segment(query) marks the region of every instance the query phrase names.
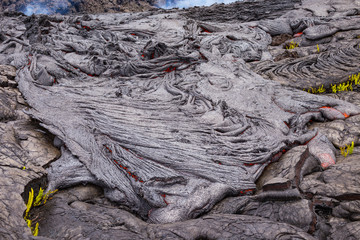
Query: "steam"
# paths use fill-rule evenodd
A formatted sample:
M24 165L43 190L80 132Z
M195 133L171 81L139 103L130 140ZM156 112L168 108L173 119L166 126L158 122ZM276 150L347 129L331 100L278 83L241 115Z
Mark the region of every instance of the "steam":
M235 2L240 0L166 0L166 3L159 7L166 9L175 8L187 8L197 6L209 6L216 3L220 4L222 3L227 4Z
M69 2L67 0L47 1L37 1L35 0L28 4L19 11L23 12L25 15L29 16L35 14L46 14L46 15L58 13L62 14L66 14L68 11Z
M44 7L46 6L40 6L44 4L31 4L26 6L24 11L22 11L25 15L29 16L35 14L48 14L50 13L48 8Z
M72 4L70 0L54 0L56 1L48 0L34 0L29 3L20 9L20 11L29 16L35 14L46 14L46 15L59 13L62 14L67 14L69 11L68 7ZM220 4L222 3L227 4L243 0L161 0L158 2L163 2L163 4L160 4L160 8L170 9L173 8L187 8L197 6L209 6L216 3Z

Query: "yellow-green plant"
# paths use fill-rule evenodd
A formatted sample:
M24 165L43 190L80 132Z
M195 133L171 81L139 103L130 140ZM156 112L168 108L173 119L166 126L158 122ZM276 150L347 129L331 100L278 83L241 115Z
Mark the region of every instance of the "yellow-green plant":
M32 227L32 221L33 220L29 219L29 211L31 210L32 206L38 206L42 204L45 204L48 199L50 195L58 191L57 189L53 191L50 191L45 194L44 193L44 188L43 190L40 186L39 192L34 201L34 191L32 187L30 193L29 191L29 196L28 201L26 207L27 207L24 218L28 226L31 230L32 234L35 236L39 235L38 234L39 223L36 223L35 227Z
M326 90L323 85L321 87L315 88L311 87L307 90L303 89L303 90L308 92L309 93L315 94L319 93L323 93L327 91Z
M25 214L24 219L26 222L28 226L31 230L33 235L36 236L38 235L38 224L39 226L38 222L35 227L32 227L32 220L31 220L28 218L29 212L31 208L33 205L34 195L34 191L32 187L31 190L29 193L28 201L26 206L27 208Z
M293 41L291 41L286 47L286 49L293 49L299 46L299 44Z
M320 54L320 49L318 43L317 46L317 50Z
M324 93L326 90L323 85L317 89L317 92L320 93Z
M44 188L43 190L40 186L39 192L35 200L34 205L34 206L38 206L42 204L45 204L47 201L51 193L52 194L53 194L57 192L58 191L57 189L53 191L50 191L45 194L44 193Z
M38 231L39 226L39 222L38 224L37 222L33 230L32 231L33 236L38 236L38 233L39 229Z
M317 93L317 89L312 87L311 87L306 91L309 93L313 93L313 94Z
M44 196L43 191L44 193L44 188L43 190L40 186L39 192L35 200L34 205L35 206L39 206L41 203Z
M353 81L355 85L360 85L360 80L359 82L360 78L360 72L357 74L353 74L349 76L349 79L352 83Z
M47 192L42 199L42 204L45 204L49 198L50 195L55 193L59 190L57 188L56 190Z
M331 90L333 93L345 91L353 91L353 87L360 85L360 72L357 74L355 74L349 75L349 81L343 83L337 84L331 84ZM318 88L314 88L310 87L308 90L304 89L302 90L309 92L307 93L312 93L314 94L326 92L326 90L323 85L322 86Z
M352 141L351 145L347 145L344 147L340 147L341 153L344 157L353 153L354 146L354 142Z
M31 191L29 193L28 202L26 206L27 208L25 213L25 217L23 218L27 218L29 212L32 206L33 201L34 197L34 191L31 187Z
M341 85L341 83L337 85L336 84L332 85L331 83L331 88L333 93L345 91L350 91L348 90L352 91L353 89L352 82L347 81L349 82L345 83L342 83Z

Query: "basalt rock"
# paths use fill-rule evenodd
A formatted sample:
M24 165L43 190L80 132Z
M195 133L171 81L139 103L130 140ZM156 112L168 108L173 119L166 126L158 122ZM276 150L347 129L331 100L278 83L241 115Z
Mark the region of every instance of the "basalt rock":
M64 236L68 239L78 238L82 239L111 238L115 236L120 239L194 239L205 238L228 239L290 239L294 238L307 239L313 239L311 236L299 228L284 223L280 223L259 217L230 214L214 214L196 219L176 223L159 225L149 224L143 221L126 211L111 205L102 193L101 188L90 185L75 187L71 189L62 191L54 196L55 197L44 206L35 212L41 216L47 217L39 220L41 228L43 234L55 240ZM61 226L57 223L61 221Z
M360 222L358 221L354 222L351 222L343 225L335 229L334 230L331 235L329 239L333 240L338 239L358 239L358 233L360 230Z
M46 178L46 172L43 166L56 159L59 155L59 151L51 145L51 143L41 127L27 116L23 111L26 107L26 103L17 89L10 87L0 87L0 174L1 189L0 200L0 239L27 239L27 236L31 235L30 230L27 226L23 218L24 206L23 193L28 192L30 188L24 188L32 181L37 179ZM15 75L15 68L8 66L0 66L0 75L8 80L6 81L11 81ZM37 190L40 184L34 184Z
M339 217L345 218L349 219L353 221L359 221L360 219L360 201L358 200L354 200L356 201L348 201L340 203L340 205L334 208L333 212L334 216Z
M15 181L18 189L13 197L19 210L20 191L26 198L30 187L47 186L47 191L59 189L52 199L31 211L32 220L39 223L41 236L53 238L111 238L121 236L125 239L233 239L290 239L295 238L312 239L309 233L321 239L328 236L337 237L336 229L342 232L348 229L356 230L357 203L359 196L357 149L345 158L340 156L338 148L353 139L358 144L357 120L360 112L359 106L335 97L309 93L300 89L318 86L319 82L330 92L329 86L347 81L349 75L359 72L359 40L348 37L357 33L358 15L341 9L320 19L293 2L275 0L237 3L227 6L181 10L163 10L132 14L111 14L55 16L26 16L10 13L0 15L0 63L18 68L15 79L26 103L0 88L1 120L5 125L1 142L15 144L11 151L15 154L24 153L37 170L33 174ZM59 160L57 150L49 150L50 154L22 150L33 145L17 146L23 141L34 140L27 124L8 125L22 117L29 121L28 114L53 136L50 140L62 151ZM273 61L285 45L271 46L273 37L286 34L299 36L305 44L298 47L298 59ZM233 9L250 8L244 12L265 11L268 2L272 3L269 12L246 19L229 14ZM18 104L28 104L25 113L18 111ZM22 232L14 220L8 228ZM22 221L22 213L18 210L11 215ZM45 173L48 181L35 184ZM338 135L329 134L329 128L335 128ZM330 224L332 217L340 219L338 223ZM2 74L8 83L12 75ZM349 0L349 8L357 5ZM346 38L337 37L338 31ZM5 236L11 239L18 235Z
M226 196L236 194L241 191L255 188L254 182L268 163L277 160L284 151L298 144L303 144L314 138L309 147L311 154L317 157L324 167L335 163L334 154L330 142L317 135L316 131L307 131L306 124L310 119L344 119L347 115L359 114L359 108L346 102L285 88L274 82L261 78L246 67L245 62L263 59L265 48L271 41L263 30L231 25L223 23L213 28L184 18L177 13L172 13L165 17L146 14L132 15L104 15L76 17L32 17L31 21L25 20L23 61L28 63L18 71L17 79L20 90L32 108L27 112L66 144L67 148L101 185L106 187L105 195L113 201L121 203L150 221L158 223L171 222L193 218L211 209L214 204ZM59 172L50 171L50 179L58 179L62 176L69 176L59 184L49 183L52 188L68 186L88 179L89 174L84 172L83 180L74 175L63 175ZM43 28L48 29L46 34L39 34Z
M304 178L300 185L300 187L304 193L305 192L325 196L333 198L340 200L360 200L360 189L358 184L359 168L359 160L358 150L359 149L355 148L353 154L348 156L343 160L339 163L333 166L326 171L310 175Z
M271 21L264 22L263 21L264 25L271 25L276 27L271 20L278 18L285 14L290 10L293 10L296 4L300 4L302 2L299 0L292 1L282 0L277 0L271 1L262 0L258 1L245 1L240 4L235 3L226 5L214 5L207 8L194 8L190 9L186 16L202 21L231 22L229 21L244 22L248 22L257 21L265 19Z

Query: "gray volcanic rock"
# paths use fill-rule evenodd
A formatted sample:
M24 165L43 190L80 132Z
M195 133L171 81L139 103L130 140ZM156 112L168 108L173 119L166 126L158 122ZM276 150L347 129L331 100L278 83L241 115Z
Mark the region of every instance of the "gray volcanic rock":
M346 157L346 159L328 169L328 170L323 172L310 175L304 178L300 185L301 190L304 192L330 197L340 200L357 200L360 195L360 187L359 180L360 168L358 158L359 160L359 155L356 147L353 154Z
M10 86L11 87L16 87L17 85L18 84L14 81L15 79L16 74L16 70L15 68L11 66L1 65L0 68L0 86L2 87L6 87Z
M329 239L333 240L338 239L344 240L351 239L355 240L359 238L360 225L360 221L355 221L357 222L346 223L348 224L343 224L342 226L335 229L333 231Z
M232 22L230 21L239 22L249 22L256 21L264 19L268 20L277 18L285 14L290 10L293 10L296 5L301 3L301 0L295 0L291 1L283 0L274 0L270 1L264 0L254 1L248 0L250 1L244 1L240 3L234 3L225 5L223 4L219 5L215 4L207 8L190 8L187 14L188 17L201 21ZM266 22L259 22L267 26L271 25L275 26L271 20Z
M349 73L353 74L357 72L360 67L358 60L360 55L358 40L353 40L348 42L345 46L339 47L332 49L329 47L328 51L321 53L316 53L316 42L312 48L313 54L299 58L289 60L288 58L274 63L264 62L260 63L254 70L270 79L280 82L281 84L295 87L303 89L317 88L323 86L328 89L331 89L331 84L338 84L348 80ZM295 42L300 42L302 41L296 38ZM331 74L329 77L329 71Z
M1 189L0 200L0 239L26 239L30 232L23 218L24 206L24 202L21 194L26 193L31 189L25 187L31 181L45 176L46 172L42 166L47 164L59 156L59 151L53 147L44 133L22 110L25 109L25 103L18 90L11 87L0 87L0 174ZM15 75L15 70L13 67L0 65L0 75L10 81Z
M202 238L219 239L297 239L315 239L302 230L288 224L275 222L264 218L251 216L228 214L214 214L196 219L175 223L158 225L146 223L126 211L112 207L103 207L109 204L103 196L101 189L90 185L76 187L69 190L65 190L55 195L51 201L36 213L47 216L47 220L40 220L40 225L42 228L42 233L54 239L57 239L67 235L67 239L107 239L115 237L119 239L198 239ZM61 226L57 223L61 221ZM95 231L88 229L98 229Z
M344 120L337 120L332 122L322 123L316 123L312 124L311 128L318 128L320 132L327 136L335 146L339 148L344 146L349 145L353 142L358 145L359 141L360 131L359 120L359 116L354 116Z
M334 97L302 91L296 88L318 87L319 81L330 93L329 86L347 81L349 75L360 72L359 65L358 33L356 2L348 0L348 8L338 4L339 8L320 19L308 11L308 2L301 6L289 1L253 1L186 10L163 10L140 13L55 16L40 15L28 17L14 13L0 14L0 63L16 67L17 73L13 84L14 68L2 67L0 95L1 143L11 149L0 147L5 157L0 170L6 173L3 178L8 191L18 187L9 200L3 200L6 218L14 218L7 227L11 234L2 233L5 238L22 238L18 233L25 231L23 239L31 234L25 227L20 192L27 201L29 188L47 187L47 191L59 189L52 199L30 211L30 219L39 224L39 235L56 239L95 239L120 237L124 239L307 239L345 236L356 236L359 193L357 146L351 156L341 157L338 148L353 141L358 144L358 119L360 111L356 97ZM29 125L29 116L39 122L41 126L55 136L44 142L44 135L34 134L37 125ZM286 55L283 47L288 46L293 34L304 41L302 46L289 51L299 53ZM24 158L30 174L21 176ZM26 104L13 88L17 85L25 99ZM242 18L235 14L236 9L245 9ZM61 151L61 158L57 149L49 145L52 140ZM279 56L292 59L272 61ZM316 13L324 12L321 5ZM14 201L14 206L8 207L10 201ZM251 16L257 8L259 14ZM279 34L278 43L273 41ZM353 99L354 104L344 100ZM317 43L321 52L317 53Z
M42 16L24 20L27 31L18 34L23 42L28 65L19 70L17 77L19 88L32 108L28 113L64 142L67 148L77 159L60 161L68 162L70 168L74 166L72 160L85 165L83 180L77 173L50 171L50 179L56 179L57 184L50 181L51 190L72 185L77 182L87 182L92 174L98 183L106 188L105 195L112 200L126 206L144 218L156 223L172 222L193 218L211 209L214 204L226 196L236 194L243 190L256 188L254 182L268 163L277 160L285 150L313 139L309 146L310 153L316 157L324 168L335 163L335 156L330 142L319 135L315 139L316 131L307 131L305 125L311 119L344 119L343 113L349 115L359 114L359 108L345 102L290 89L256 75L245 66L244 61L253 61L263 58L265 48L271 42L263 30L222 23L214 27L187 20L177 13L172 13L165 16L146 13L134 15L109 15L57 17ZM212 33L203 33L204 29L210 29ZM46 29L45 33L39 34L39 29ZM11 43L3 42L4 48Z
M355 221L359 221L360 219L360 200L356 200L354 201L348 201L340 203L340 205L334 208L333 214L337 217L348 218L351 220Z
M274 179L285 179L291 182L292 186L296 186L298 182L299 175L300 171L298 170L300 166L299 162L301 158L305 153L307 146L298 146L293 148L284 154L279 160L280 161L275 162L268 166L266 170L258 180L257 183L257 188L262 189L266 184Z

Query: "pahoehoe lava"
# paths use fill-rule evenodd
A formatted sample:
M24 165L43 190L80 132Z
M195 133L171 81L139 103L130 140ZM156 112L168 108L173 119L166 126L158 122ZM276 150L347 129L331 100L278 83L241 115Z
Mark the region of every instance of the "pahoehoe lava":
M288 181L282 176L264 186L264 192L275 186L284 190L283 195L276 191L254 197L244 196L256 191L256 182L269 164L278 160L288 151L300 145L306 145L307 150L297 167L319 168L326 169L336 163L335 148L323 132L306 127L310 121L327 122L346 119L360 113L360 107L342 100L308 93L300 89L342 82L351 73L359 72L359 40L353 38L346 47L336 47L337 38L333 37L334 46L329 37L348 30L357 30L358 16L349 14L340 21L334 17L303 17L304 9L292 10L296 18L292 19L289 12L283 14L276 7L267 14L242 20L235 16L223 19L223 7L211 15L204 15L203 9L179 10L163 10L139 13L54 16L38 15L29 17L12 13L0 14L0 64L11 65L17 68L16 82L29 107L25 112L56 137L57 147L61 148L61 156L48 167L48 190L62 189L83 183L92 184L94 193L102 189L106 198L135 214L145 222L133 220L136 231L146 231L148 237L153 239L192 238L197 237L221 239L231 238L253 225L255 230L236 239L244 239L248 237L274 239L283 234L287 237L313 238L304 231L311 232L312 217L305 211L298 214L308 218L300 223L290 219L290 223L299 224L300 229L284 223L275 224L269 220L261 219L266 216L248 208L266 209L264 201L282 201L286 198L298 200L293 206L310 206L310 200L300 199L301 192L312 192L306 181L299 183L305 173L299 171ZM303 52L300 58L274 62L269 47L273 36L281 34L294 34L302 31ZM91 212L108 211L98 207L59 198L53 200L67 209L70 205L80 219L80 210L87 209ZM220 211L221 205L214 209L214 205L229 197L234 197L239 205L248 207ZM306 47L329 43L326 52L309 55ZM136 217L123 210L117 210L127 222ZM232 215L236 212L246 212L255 217ZM182 229L190 224L193 232L187 233ZM266 228L274 230L265 234L257 231ZM273 202L272 207L278 211L282 207ZM287 3L285 9L293 9L295 5ZM326 188L319 185L319 189L326 195ZM332 79L325 78L333 70ZM102 236L111 238L111 232ZM91 233L94 239L101 236ZM224 229L222 222L230 225ZM204 228L208 223L214 228ZM214 214L204 215L212 210ZM109 214L107 221L113 221ZM292 208L291 204L283 206Z

